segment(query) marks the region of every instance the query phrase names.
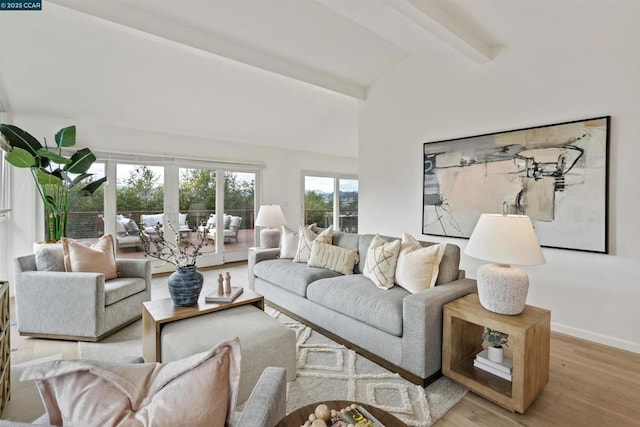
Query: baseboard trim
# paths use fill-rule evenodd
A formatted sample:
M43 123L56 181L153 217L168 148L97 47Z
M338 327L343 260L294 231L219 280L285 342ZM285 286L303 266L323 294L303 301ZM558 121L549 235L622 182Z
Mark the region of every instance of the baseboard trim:
M551 326L552 331L593 342L640 354L640 343L637 343L585 330L569 326L552 321Z

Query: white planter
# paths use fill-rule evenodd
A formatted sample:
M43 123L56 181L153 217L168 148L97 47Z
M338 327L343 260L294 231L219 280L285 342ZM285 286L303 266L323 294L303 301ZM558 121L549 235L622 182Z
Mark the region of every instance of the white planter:
M504 352L502 347L495 347L489 346L488 349L488 356L489 360L490 360L497 363L502 363L504 359Z

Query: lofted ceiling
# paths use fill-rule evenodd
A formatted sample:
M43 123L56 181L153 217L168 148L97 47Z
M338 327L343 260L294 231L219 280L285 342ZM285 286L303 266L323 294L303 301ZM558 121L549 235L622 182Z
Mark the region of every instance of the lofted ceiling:
M368 88L409 55L424 55L439 61L455 60L478 68L494 60L502 49L545 43L579 43L615 38L640 37L640 2L631 0L183 0L44 0L42 12L0 12L0 110L21 114L67 118L75 121L242 143L249 143L358 157L358 105L366 100Z

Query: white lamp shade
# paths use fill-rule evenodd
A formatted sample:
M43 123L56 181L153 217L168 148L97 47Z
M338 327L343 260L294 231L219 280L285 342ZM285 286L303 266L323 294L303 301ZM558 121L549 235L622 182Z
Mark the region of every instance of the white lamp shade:
M520 215L482 214L472 234L464 252L471 257L506 265L537 265L545 263L545 259L540 247L531 222L528 216Z
M279 205L261 205L255 223L256 226L265 227L277 227L286 223L283 213Z

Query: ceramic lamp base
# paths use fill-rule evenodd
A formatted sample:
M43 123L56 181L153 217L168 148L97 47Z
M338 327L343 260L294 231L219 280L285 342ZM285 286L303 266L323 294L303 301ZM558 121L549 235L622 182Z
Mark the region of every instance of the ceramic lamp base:
M279 247L280 242L281 230L274 228L264 228L260 233L260 241L261 247L266 248L275 248Z
M478 269L477 276L477 284L479 299L482 306L487 310L501 314L512 315L517 315L521 313L525 307L529 284L528 274L522 269L506 265L492 264L485 264Z

